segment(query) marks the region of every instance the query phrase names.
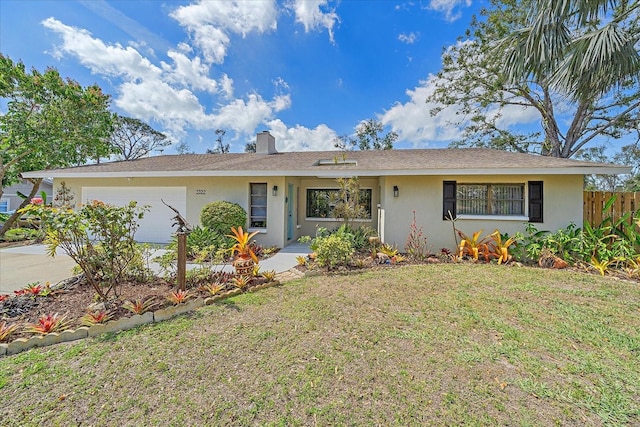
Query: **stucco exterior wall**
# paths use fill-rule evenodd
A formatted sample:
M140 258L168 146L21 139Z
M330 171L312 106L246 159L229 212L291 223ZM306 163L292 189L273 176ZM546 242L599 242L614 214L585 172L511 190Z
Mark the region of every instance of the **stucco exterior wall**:
M282 247L286 245L284 228L285 224L285 177L262 177L258 176L250 178L221 177L149 178L92 178L55 180L54 185L56 189L63 180L74 194L76 203L85 203L85 200L81 200L83 187L143 187L148 186L161 187L165 186L169 187L182 186L186 187L187 210L185 217L193 225L199 224L200 211L204 205L213 201L222 200L237 203L249 212L250 195L249 183L267 183L267 209L268 221L266 230L262 230L256 237L256 241L262 245ZM277 196L272 196L272 189L275 184L279 188ZM167 215L172 216L171 210L167 209Z
M434 253L444 247L453 249L455 245L452 223L442 219L443 199L443 180L454 180L460 183L525 183L529 181L544 181L543 201L544 222L535 224L538 229L553 231L567 226L572 222L581 226L583 201L582 197L583 179L582 175L528 175L515 177L478 175L461 177L457 176L388 177L384 181L383 192L382 214L384 218L384 234L383 238L386 243L396 244L403 250L409 231L409 226L415 209L417 226L422 226ZM489 234L495 230L512 235L518 231L524 231L525 220L498 220L488 217L481 219L458 219L454 225L468 235L482 228L485 234ZM393 188L396 184L399 189L399 197L393 197Z
M451 222L442 219L443 194L443 180L454 180L460 183L523 183L540 180L544 182L544 223L535 224L539 230L553 231L567 226L572 222L582 226L582 195L583 179L581 175L550 175L496 176L477 175L461 177L457 176L397 176L374 178L360 178L361 188L372 188L372 218L358 223L367 225L378 231L384 242L397 245L403 251L415 209L417 226L422 226L433 252L445 247L453 250L455 244ZM268 226L255 239L262 245L283 247L303 235L315 236L317 226L335 229L342 223L329 219L306 218L307 188L338 188L335 179L326 179L302 177L256 177L166 178L137 178L65 179L66 185L75 193L75 202L82 202L82 187L106 187L184 186L187 190L187 220L193 224L199 224L200 211L205 204L219 199L237 203L248 212L250 200L249 183L267 183L267 204ZM457 219L455 226L469 235L482 228L487 235L497 229L510 235L524 230L525 220L486 219ZM288 239L288 205L292 203L292 238ZM293 200L289 200L288 184L293 186ZM398 186L399 196L394 198L393 186ZM278 186L277 196L272 195L273 186ZM62 180L56 179L54 184L57 189Z

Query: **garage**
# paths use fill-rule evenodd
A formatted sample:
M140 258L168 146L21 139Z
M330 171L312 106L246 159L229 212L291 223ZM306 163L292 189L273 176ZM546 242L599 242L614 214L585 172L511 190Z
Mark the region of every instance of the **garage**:
M185 216L186 210L186 187L83 187L82 192L83 203L94 200L99 200L105 203L123 207L133 200L137 201L139 206L149 205L150 209L140 222L140 226L135 237L138 242L165 243L169 242L175 229L173 222L174 212L164 205L161 200L176 208Z

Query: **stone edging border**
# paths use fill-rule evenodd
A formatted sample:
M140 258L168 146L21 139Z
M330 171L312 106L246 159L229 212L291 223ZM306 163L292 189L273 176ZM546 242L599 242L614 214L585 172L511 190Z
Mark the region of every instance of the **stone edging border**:
M88 327L84 326L63 331L59 333L51 333L44 335L38 335L27 338L19 338L9 343L0 343L0 357L13 355L34 348L43 347L65 342L69 342L96 336L106 333L127 330L147 324L161 322L182 314L191 312L206 305L210 305L217 301L244 293L239 288L225 293L206 298L199 298L151 312L124 318ZM249 293L281 284L277 280L250 288Z

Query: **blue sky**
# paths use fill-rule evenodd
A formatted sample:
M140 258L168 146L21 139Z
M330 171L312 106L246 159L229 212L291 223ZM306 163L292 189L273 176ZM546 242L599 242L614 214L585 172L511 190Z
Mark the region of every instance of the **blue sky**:
M112 96L112 109L122 115L139 118L171 137L174 142L186 141L195 153L214 147L215 129L225 129L233 151L240 152L247 141L254 141L256 132L268 129L275 137L279 151L332 149L334 136L353 133L358 122L374 117L401 135L396 147L444 147L456 134L444 115L433 118L428 114L430 106L425 103L433 75L439 71L442 48L454 44L484 2L467 0L395 1L318 0L194 1L113 1L93 0L75 1L1 0L0 5L0 52L39 70L51 65L84 85L96 83ZM520 112L508 117L514 125L536 124L531 117Z

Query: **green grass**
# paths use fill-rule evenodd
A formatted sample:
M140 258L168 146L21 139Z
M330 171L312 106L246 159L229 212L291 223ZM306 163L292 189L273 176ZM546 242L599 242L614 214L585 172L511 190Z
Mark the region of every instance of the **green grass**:
M0 359L0 425L255 425L280 426L333 425L640 425L640 286L636 283L570 272L487 265L446 265L404 267L345 276L313 277L254 293L241 295L174 320L80 342L39 349Z

